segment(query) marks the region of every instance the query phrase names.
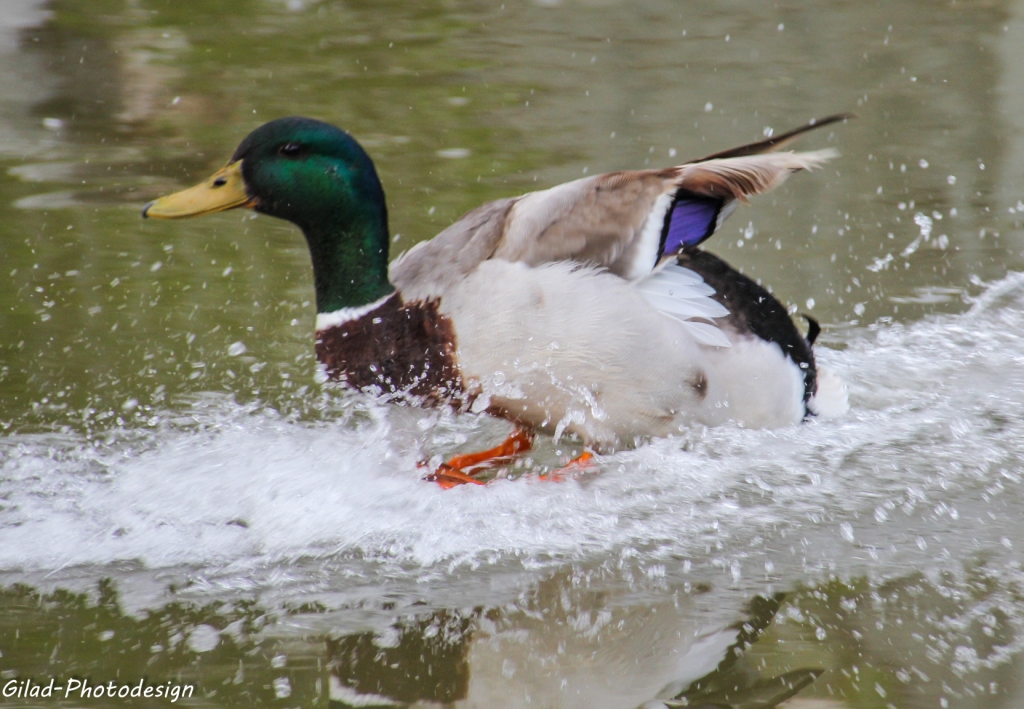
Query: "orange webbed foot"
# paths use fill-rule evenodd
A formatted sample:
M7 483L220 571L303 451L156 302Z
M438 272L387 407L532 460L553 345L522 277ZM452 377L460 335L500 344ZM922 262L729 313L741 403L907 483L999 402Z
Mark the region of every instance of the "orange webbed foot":
M591 471L597 467L595 456L591 451L585 451L578 456L574 458L565 465L546 474L537 477L538 480L546 482L562 482L580 473Z
M485 483L455 468L450 467L448 464L441 464L436 471L425 479L435 482L443 489L450 489L459 485L466 484L484 485Z
M488 450L454 456L445 464L449 467L464 470L481 466L490 467L508 462L511 458L520 453L531 450L534 438L533 431L521 427L517 427L500 445Z
M425 479L439 483L442 488L447 489L463 484L485 484L472 476L489 468L506 463L519 454L528 451L532 448L534 434L532 430L517 426L515 430L499 445L488 450L454 456L446 463L441 464L436 471Z

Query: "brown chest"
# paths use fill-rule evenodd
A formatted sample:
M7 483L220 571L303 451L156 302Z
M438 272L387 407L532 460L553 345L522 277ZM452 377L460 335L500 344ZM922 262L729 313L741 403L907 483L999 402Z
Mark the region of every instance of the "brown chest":
M420 302L404 303L397 293L373 310L361 316L318 331L316 337L316 352L318 360L325 366L328 376L361 390L369 390L397 398L407 398L418 404L428 406L450 405L461 407L465 405L466 396L455 358L455 333L450 321L439 313L436 302Z

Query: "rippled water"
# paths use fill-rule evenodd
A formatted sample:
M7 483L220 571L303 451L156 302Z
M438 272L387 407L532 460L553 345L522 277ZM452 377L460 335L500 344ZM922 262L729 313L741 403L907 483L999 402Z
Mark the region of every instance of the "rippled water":
M736 707L1016 707L1022 703L1024 464L1024 305L1020 117L1022 6L1012 3L680 7L668 2L350 3L256 0L232 3L6 0L0 10L0 662L1 682L77 678L191 682L199 689L192 705L634 707L648 701ZM250 128L271 117L300 112L351 129L377 160L388 197L397 254L483 201L606 170L674 162L752 140L838 110L856 110L858 119L805 139L806 147L836 146L843 158L738 212L708 246L825 326L817 356L849 383L852 409L846 418L771 431L697 428L600 459L597 470L561 483L543 482L534 474L576 454L578 443L546 439L512 478L444 492L422 481L419 461L492 445L508 431L503 422L384 406L318 385L313 377L311 279L302 238L288 225L236 212L173 225L139 221L140 203L210 173ZM14 697L10 706L53 706L55 701Z

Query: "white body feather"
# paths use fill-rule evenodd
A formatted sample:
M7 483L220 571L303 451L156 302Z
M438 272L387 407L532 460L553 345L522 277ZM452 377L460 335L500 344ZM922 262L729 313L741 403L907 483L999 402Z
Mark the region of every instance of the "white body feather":
M556 433L572 433L600 451L634 444L639 437L669 435L694 422L712 425L732 420L750 427L770 427L799 422L804 415L802 374L777 345L734 333L728 347L702 345L684 323L652 307L632 284L607 272L560 262L533 267L494 258L483 263L444 296L440 311L452 319L459 336L457 358L467 386L480 394L476 409L492 408L527 425Z

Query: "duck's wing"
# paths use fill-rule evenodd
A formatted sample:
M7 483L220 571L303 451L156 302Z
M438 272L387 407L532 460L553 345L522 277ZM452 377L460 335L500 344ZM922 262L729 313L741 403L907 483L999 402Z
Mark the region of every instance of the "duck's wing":
M533 265L560 260L570 260L600 266L631 281L650 275L664 257L676 254L681 248L696 246L711 236L739 202L746 202L750 196L773 190L795 172L816 168L837 154L828 149L801 153L785 152L717 158L660 170L621 172L581 179L521 197L510 208L494 256Z
M837 154L831 149L800 153L772 152L804 132L847 118L834 115L776 137L675 167L651 170L617 172L579 179L552 188L486 204L468 213L429 242L419 244L392 264L391 280L400 290L414 297L435 297L487 258L500 258L533 266L556 261L572 261L603 268L632 282L648 277L668 258L686 247L693 247L710 237L739 202L779 186L791 173L816 168Z

